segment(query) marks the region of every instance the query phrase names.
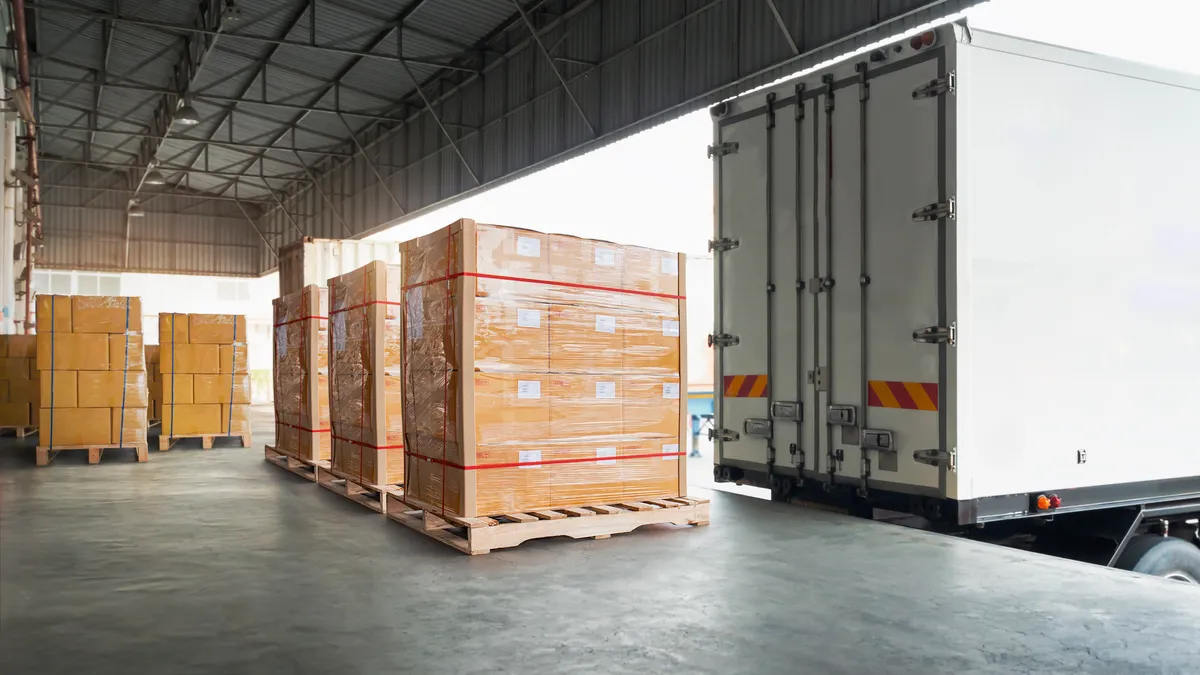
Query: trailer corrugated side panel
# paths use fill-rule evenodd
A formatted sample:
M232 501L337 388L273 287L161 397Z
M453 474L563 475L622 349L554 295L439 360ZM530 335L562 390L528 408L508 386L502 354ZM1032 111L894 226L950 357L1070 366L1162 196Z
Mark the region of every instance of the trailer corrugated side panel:
M400 262L399 242L358 240L318 239L307 237L281 249L279 255L279 270L280 296L299 291L305 286L311 284L326 286L328 279L359 268L374 260L395 264Z

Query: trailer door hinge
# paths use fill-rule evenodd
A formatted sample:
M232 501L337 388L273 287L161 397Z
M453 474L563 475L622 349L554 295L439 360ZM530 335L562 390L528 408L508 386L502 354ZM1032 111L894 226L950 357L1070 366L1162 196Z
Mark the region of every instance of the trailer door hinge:
M725 142L707 146L707 156L709 159L722 157L729 154L737 153L740 147L738 142Z
M724 238L709 240L708 245L708 252L723 252L738 248L740 245L740 239Z
M734 442L740 440L740 434L736 431L722 428L720 429L710 428L707 433L709 441L714 441L718 440L726 442Z
M740 339L737 335L721 333L707 335L707 343L709 347L728 347L740 345Z
M956 322L952 322L948 327L940 326L931 326L918 329L913 332L912 337L914 342L929 344L936 344L945 343L950 346L955 346L957 337Z
M912 220L915 222L926 222L945 218L950 220L954 220L956 215L956 201L954 197L951 197L945 201L932 203L916 209L912 213Z
M930 81L912 92L912 99L917 100L935 97L948 93L954 93L956 84L956 76L954 71L950 71L945 75Z
M935 466L945 466L951 471L956 471L956 450L945 451L938 449L926 449L913 451L913 459L920 463Z

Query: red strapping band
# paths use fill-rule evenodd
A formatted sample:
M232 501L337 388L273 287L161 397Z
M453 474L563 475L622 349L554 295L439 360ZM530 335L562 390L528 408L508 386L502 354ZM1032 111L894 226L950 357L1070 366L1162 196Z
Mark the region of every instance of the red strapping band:
M307 320L312 319L324 320L328 320L328 317L322 316L306 316L288 321L281 323L274 324L274 327L280 327Z
M405 445L388 445L378 446L351 439L336 435L333 435L332 438L363 447L366 447L374 449L404 449Z
M311 429L286 423L276 420L276 423L285 426L302 431L314 433L330 433L332 429Z
M466 272L460 272L415 284L403 286L403 290L408 290L414 288L450 280L460 277L470 277L531 283L572 288L586 289L636 295L674 299L686 299L687 296L629 289L621 289L602 286L559 281L555 281L490 274Z
M339 309L334 309L329 312L331 315L345 312L377 304L393 306L402 306L402 303L382 300L375 300L373 301L369 301L345 308Z
M511 468L525 466L537 466L553 464L590 463L617 460L656 458L683 456L685 452L665 453L652 453L604 457L595 457L543 460L537 461L479 465L462 465L442 459L418 454L407 450L407 456L422 459L448 467L467 471L488 469Z

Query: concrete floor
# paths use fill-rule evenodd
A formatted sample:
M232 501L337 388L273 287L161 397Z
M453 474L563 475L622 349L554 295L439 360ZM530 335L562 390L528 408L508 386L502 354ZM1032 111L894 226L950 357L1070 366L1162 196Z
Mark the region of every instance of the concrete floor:
M63 453L49 468L34 468L32 445L5 438L0 453L0 673L226 673L780 673L1200 673L1200 590L1164 581L721 492L692 491L713 498L712 526L682 530L646 529L604 541L549 540L472 559L262 461L261 445L270 441L269 410L258 414L254 449L152 451L148 465L117 456L88 467L82 454Z

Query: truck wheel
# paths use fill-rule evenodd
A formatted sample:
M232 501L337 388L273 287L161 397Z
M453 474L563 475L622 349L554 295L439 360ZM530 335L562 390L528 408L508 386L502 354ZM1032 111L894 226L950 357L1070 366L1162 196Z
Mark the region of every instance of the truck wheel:
M1200 548L1182 539L1153 535L1139 535L1130 542L1116 563L1115 567L1153 576L1157 576L1193 584L1200 584Z

